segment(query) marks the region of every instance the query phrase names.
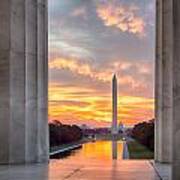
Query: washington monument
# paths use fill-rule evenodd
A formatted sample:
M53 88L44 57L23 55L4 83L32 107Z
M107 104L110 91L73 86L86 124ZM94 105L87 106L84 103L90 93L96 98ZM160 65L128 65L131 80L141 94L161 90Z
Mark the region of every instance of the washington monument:
M117 96L118 98L117 93L117 79L115 74L113 75L112 84L112 134L114 135L118 134L117 121Z

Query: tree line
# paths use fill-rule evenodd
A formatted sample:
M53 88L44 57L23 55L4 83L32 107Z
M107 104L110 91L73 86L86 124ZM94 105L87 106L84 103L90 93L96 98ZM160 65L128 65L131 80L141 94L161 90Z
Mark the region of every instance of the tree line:
M131 136L139 142L147 147L152 150L154 150L154 119L151 120L147 122L143 122L136 125L134 127L131 132Z
M49 124L49 131L50 143L50 147L59 146L65 144L76 142L82 139L83 134L81 129L78 126L74 125L65 125L58 121L55 120Z

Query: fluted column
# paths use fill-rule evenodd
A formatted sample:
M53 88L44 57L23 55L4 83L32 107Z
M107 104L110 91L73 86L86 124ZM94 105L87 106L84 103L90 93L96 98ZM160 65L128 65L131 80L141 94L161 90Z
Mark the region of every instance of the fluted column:
M173 137L173 146L172 144L173 150L173 174L172 179L175 180L179 180L180 178L180 1L178 0L173 0L173 81L172 79L173 85L173 127L172 131Z
M47 70L48 66L47 55L47 32L48 28L47 19L47 0L1 0L0 3L0 78L0 164L22 163L43 162L48 162L48 153L49 149L48 144L47 104L47 90L48 74Z
M37 68L38 88L38 94L37 92L38 98L38 153L39 161L47 161L47 158L49 154L49 148L47 148L49 144L49 138L43 138L46 133L46 137L47 137L49 132L48 127L47 120L48 122L48 113L47 109L48 101L48 72L48 30L47 26L48 24L48 17L47 13L48 9L47 4L47 0L38 0L38 5L37 24L38 30L37 34L38 36L37 47L38 57L37 55L38 61Z
M25 41L26 57L26 137L26 160L30 162L36 161L38 157L37 150L38 152L38 148L37 146L38 142L37 135L38 128L37 107L37 55L37 37L38 39L37 32L37 2L34 0L26 0L25 3L25 7L26 17L25 21L26 37Z
M156 81L157 79L156 88L156 152L156 159L160 162L172 162L172 180L180 180L180 116L180 0L158 0L157 12L157 41L156 72Z
M162 34L161 36L162 30L162 13L160 12L162 8L162 0L157 0L156 3L156 52L155 71L155 111L155 159L156 161L160 161L161 147L161 133L160 133L162 118Z
M172 84L172 71L173 49L172 45L173 41L173 28L172 24L173 20L172 5L173 0L157 0L157 11L156 38L156 82L155 86L156 106L156 118L155 133L156 137L155 142L155 160L164 163L170 163L172 160L172 115L173 109L172 100L172 91L173 93Z

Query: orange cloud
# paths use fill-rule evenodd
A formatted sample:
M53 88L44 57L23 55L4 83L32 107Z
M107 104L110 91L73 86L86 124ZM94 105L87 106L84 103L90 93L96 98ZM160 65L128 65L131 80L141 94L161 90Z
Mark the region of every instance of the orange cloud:
M120 5L118 6L114 4L111 2L106 2L108 3L103 3L98 5L97 8L97 13L99 17L99 18L103 20L105 26L110 26L115 27L119 29L123 32L127 32L141 36L144 36L145 34L145 25L146 25L142 17L138 16L137 13L137 12L139 8L133 5L128 6Z
M73 59L69 59L59 58L52 60L49 64L49 68L53 69L67 69L71 71L72 72L82 75L89 76L89 77L97 79L103 81L110 81L111 79L112 73L113 72L108 70L103 72L97 71L90 66L90 65L86 63L82 63L77 60Z
M49 64L49 68L52 69L57 69L61 70L62 69L66 69L74 73L78 73L76 74L87 76L94 79L105 82L111 82L112 78L112 75L115 71L116 73L120 72L120 73L131 68L135 68L138 69L139 73L144 74L151 74L152 72L152 66L148 64L150 63L140 62L132 62L124 60L119 61L115 61L111 63L105 68L100 71L100 69L98 69L98 70L94 68L89 64L85 62L80 62L79 60L73 59L61 58L61 57L50 61ZM122 75L121 73L120 83L121 85L126 84L132 84L133 87L137 87L139 86L138 81L136 78L131 75Z
M101 96L91 89L87 89L79 87L64 87L58 84L54 84L50 83L49 88L49 120L56 119L65 123L72 123L81 124L85 123L90 124L94 126L110 126L112 117L111 108L111 92L105 95L102 94ZM131 125L144 120L148 120L153 118L154 104L154 100L151 98L140 97L128 96L118 96L118 119L127 125ZM72 92L86 92L86 96L79 94L78 98L72 95Z

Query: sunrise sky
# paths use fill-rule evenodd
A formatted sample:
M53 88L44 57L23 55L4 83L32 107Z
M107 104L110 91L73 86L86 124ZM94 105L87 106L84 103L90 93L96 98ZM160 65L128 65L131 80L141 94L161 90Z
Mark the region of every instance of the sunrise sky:
M113 72L117 74L119 87L118 113L118 119L127 125L132 125L144 120L148 120L154 117L153 111L154 107L153 90L154 53L155 9L155 4L154 0L50 0L49 3L49 120L55 119L67 124L75 123L80 125L85 123L91 126L106 126L110 125L111 119L111 81Z

